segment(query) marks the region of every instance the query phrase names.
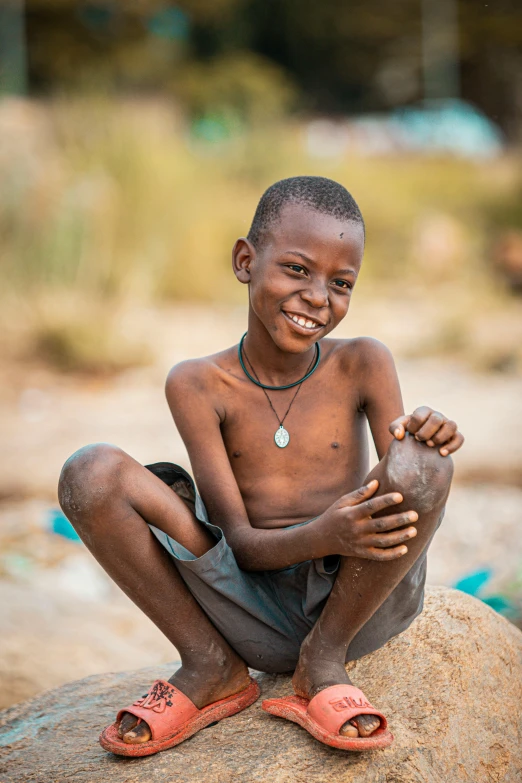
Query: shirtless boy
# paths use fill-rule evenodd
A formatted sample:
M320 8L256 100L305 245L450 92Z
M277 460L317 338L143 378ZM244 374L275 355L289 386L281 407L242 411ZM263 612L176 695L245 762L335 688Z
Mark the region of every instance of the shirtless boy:
M248 329L242 343L209 357L182 362L170 371L165 389L172 414L188 451L196 485L184 470L167 462L144 467L118 448L104 444L89 445L74 454L63 467L59 489L61 506L90 551L122 590L147 614L178 650L182 664L168 681L159 680L100 735L103 747L121 755L147 755L177 744L207 725L239 711L256 701L260 692L247 667L268 672L292 672L295 696L263 702L266 711L299 723L319 740L336 747L358 750L384 746L393 741L384 717L349 680L344 664L376 649L407 628L422 609L427 549L442 516L452 477L452 455L464 442L453 421L425 406L405 416L393 359L385 346L372 338L334 339L326 337L346 315L362 261L365 234L362 216L352 196L339 184L320 177L296 177L275 183L261 198L248 237L238 239L233 248L233 269L238 280L249 287ZM380 461L368 475L367 419Z

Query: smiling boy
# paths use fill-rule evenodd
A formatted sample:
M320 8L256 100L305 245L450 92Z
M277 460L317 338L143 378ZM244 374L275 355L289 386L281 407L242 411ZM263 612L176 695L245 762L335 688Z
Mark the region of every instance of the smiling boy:
M297 722L323 743L346 749L381 748L393 741L384 717L349 680L344 663L374 651L408 627L422 609L427 548L442 517L452 477L451 456L464 442L454 422L425 406L405 416L391 352L372 338L338 339L325 338L346 315L362 262L365 234L362 216L352 196L338 183L320 177L296 177L275 183L261 198L248 237L238 239L233 250L233 272L249 291L248 331L239 344L209 357L182 362L170 371L166 387L168 403L189 455L195 481L180 467L164 462L145 468L116 447L97 443L80 450L64 464L59 489L61 506L92 553L119 586L165 634L179 652L182 664L169 681L157 680L147 694L119 712L115 723L101 734L102 746L121 755L146 755L174 746L208 724L237 712L255 702L260 692L247 667L269 672L293 672L294 697L267 701L261 706L270 713ZM380 461L368 476L367 420Z

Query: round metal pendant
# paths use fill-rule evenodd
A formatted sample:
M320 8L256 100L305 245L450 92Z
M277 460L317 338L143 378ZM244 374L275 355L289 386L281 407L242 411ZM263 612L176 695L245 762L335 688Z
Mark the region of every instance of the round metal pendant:
M274 435L275 444L280 448L284 448L288 445L290 438L288 431L281 425Z

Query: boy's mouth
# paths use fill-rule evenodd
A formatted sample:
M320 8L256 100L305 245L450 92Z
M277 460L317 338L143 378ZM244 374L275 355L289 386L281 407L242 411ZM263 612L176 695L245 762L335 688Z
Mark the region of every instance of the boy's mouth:
M313 334L324 328L324 324L316 320L302 314L282 310L282 311L286 318L299 333L304 334Z

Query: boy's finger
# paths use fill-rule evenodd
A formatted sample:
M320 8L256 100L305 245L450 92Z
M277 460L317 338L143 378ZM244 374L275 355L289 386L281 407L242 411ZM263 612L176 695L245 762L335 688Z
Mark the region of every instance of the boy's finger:
M406 545L401 545L395 548L385 549L373 548L371 547L366 550L366 554L364 557L371 560L386 561L396 560L404 555L409 551Z
M399 504L403 501L403 496L399 493L395 492L372 498L361 503L352 509L350 509L354 519L361 520L366 518L388 507Z
M427 406L421 406L414 411L409 418L409 421L406 427L407 431L411 434L414 434L418 432L434 411Z
M365 500L373 495L378 488L379 484L378 480L371 480L368 484L361 487L356 490L341 497L339 502L342 507L352 507L360 504Z
M452 440L455 435L457 431L457 426L455 422L451 421L446 421L437 433L432 438L434 445L440 446L447 443Z
M442 456L446 456L455 452L461 447L464 442L464 437L458 430L454 437L439 450Z
M445 417L440 413L433 411L423 425L418 429L415 435L415 438L420 441L426 441L432 438L444 425L446 421Z
M403 513L375 518L371 518L365 521L362 530L369 534L375 534L396 529L408 525L417 521L419 517L415 511L411 510Z
M372 548L378 548L382 549L391 548L406 543L417 535L417 531L415 527L410 527L402 530L397 530L386 533L378 534L374 534L366 538L364 544Z
M404 438L407 426L410 418L407 414L394 420L389 426L389 431L396 439L401 440Z

